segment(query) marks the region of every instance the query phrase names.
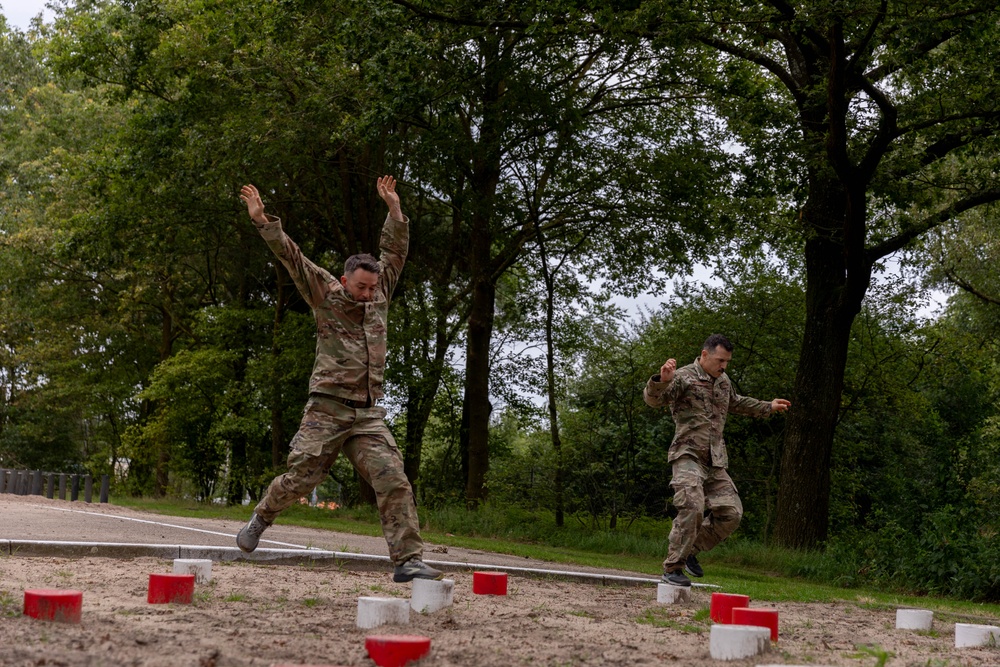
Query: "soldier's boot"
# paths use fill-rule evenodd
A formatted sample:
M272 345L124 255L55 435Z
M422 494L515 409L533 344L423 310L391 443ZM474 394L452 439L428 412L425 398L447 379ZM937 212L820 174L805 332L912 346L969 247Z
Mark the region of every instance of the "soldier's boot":
M704 570L693 553L687 557L684 568L687 574L699 578L704 577Z
M257 548L260 538L263 533L271 524L266 522L258 515L255 512L249 522L239 532L236 539L237 544L240 549L247 553L251 553Z
M416 578L419 579L440 580L444 577L444 573L425 564L418 558L414 557L401 564L395 566L394 570L393 581L401 583L410 581Z
M691 583L690 579L685 575L683 570L677 570L665 573L662 577L662 582L675 586L690 587Z

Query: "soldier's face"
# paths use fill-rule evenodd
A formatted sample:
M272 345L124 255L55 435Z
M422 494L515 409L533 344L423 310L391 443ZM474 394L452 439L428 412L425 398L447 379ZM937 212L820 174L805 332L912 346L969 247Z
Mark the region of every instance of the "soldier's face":
M345 289L356 301L363 302L367 302L373 299L378 282L378 274L364 269L356 269L351 273L340 278L341 282Z
M720 377L725 370L733 354L721 346L716 346L712 351L702 350L700 360L700 365L711 377L716 378Z

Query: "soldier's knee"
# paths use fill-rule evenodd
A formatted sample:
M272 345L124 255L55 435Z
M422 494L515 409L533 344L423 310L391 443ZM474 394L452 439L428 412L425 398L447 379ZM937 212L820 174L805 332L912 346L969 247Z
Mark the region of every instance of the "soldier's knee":
M740 524L743 514L742 508L737 506L725 506L727 507L715 508L712 511L713 523L718 526L728 528L730 531L735 529Z

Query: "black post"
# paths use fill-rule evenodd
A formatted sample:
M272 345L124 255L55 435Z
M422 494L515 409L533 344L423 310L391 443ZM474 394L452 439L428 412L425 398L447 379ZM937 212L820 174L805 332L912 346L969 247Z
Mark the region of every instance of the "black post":
M22 471L18 471L18 495L27 495L29 488L29 471L26 470Z
M32 472L31 491L31 495L43 495L43 473L39 469Z
M59 473L59 500L66 500L66 473Z
M55 474L51 472L47 473L46 496L49 499L53 499L54 495L55 487Z
M71 501L77 501L79 496L80 487L80 483L79 474L72 474L71 477Z
M108 503L109 499L109 474L103 474L101 479L100 496L100 503Z
M92 499L93 482L92 477L89 473L84 476L84 482L85 490L84 497L86 503L91 503Z
M0 469L0 493L4 493L6 488L7 469Z

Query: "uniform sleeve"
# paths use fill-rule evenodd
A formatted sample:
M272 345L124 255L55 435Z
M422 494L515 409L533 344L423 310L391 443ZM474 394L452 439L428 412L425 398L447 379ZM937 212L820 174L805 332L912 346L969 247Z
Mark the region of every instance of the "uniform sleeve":
M748 397L741 396L736 393L732 383L730 383L729 400L729 413L761 418L769 416L772 411L770 402Z
M660 381L660 374L655 374L649 379L643 391L643 398L646 404L652 407L661 407L670 404L681 392L684 385L682 377L678 374L675 375L672 381L668 383Z
M387 215L382 231L380 241L380 256L379 263L381 267L380 275L387 300L391 297L402 271L408 251L409 219L405 216L403 221L398 221Z
M316 307L323 302L329 292L329 283L334 280L332 274L316 265L304 256L298 246L283 232L280 219L269 214L265 214L268 221L262 224L254 223L262 237L273 252L286 268L306 302L312 307Z

